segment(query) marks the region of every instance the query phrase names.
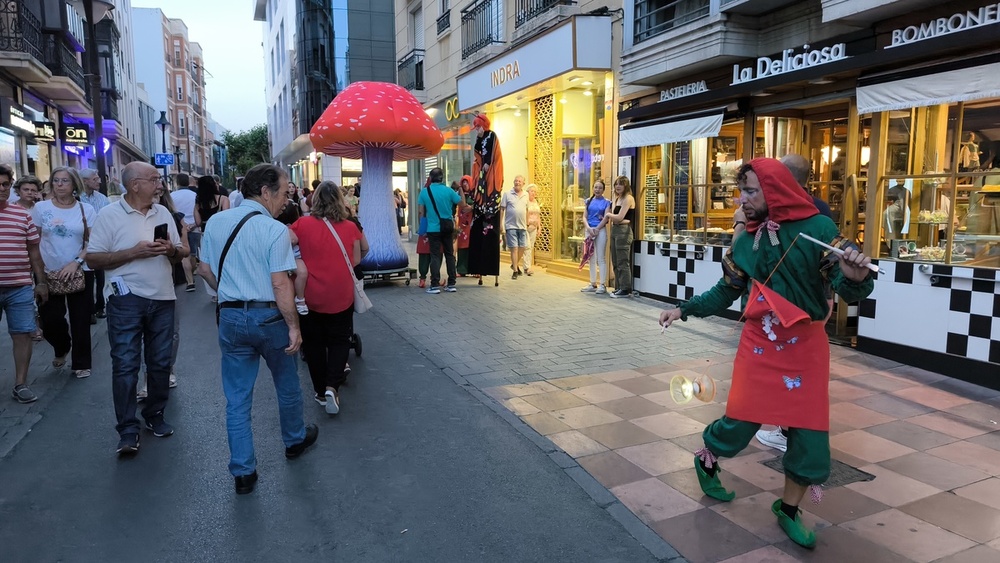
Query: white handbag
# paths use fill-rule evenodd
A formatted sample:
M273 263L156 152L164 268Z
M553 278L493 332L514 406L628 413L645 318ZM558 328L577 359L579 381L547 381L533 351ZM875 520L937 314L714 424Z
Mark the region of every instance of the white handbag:
M337 242L341 250L347 265L350 275L354 282L354 309L356 313L363 313L374 307L364 291L364 284L362 280L358 280L354 274L354 267L339 236L328 219L324 218L323 220Z

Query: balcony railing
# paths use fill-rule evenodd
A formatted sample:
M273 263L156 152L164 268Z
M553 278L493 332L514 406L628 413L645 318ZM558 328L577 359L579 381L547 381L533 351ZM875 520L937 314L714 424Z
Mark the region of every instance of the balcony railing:
M101 95L102 111L102 116L106 119L115 121L119 121L119 109L117 101L110 96L108 91L102 91Z
M15 1L0 2L0 51L11 52L22 52L32 56L39 61L43 61L40 46L42 42L39 20L27 9L23 2Z
M409 90L424 90L424 57L425 51L422 49L414 49L398 61L397 74L397 78L399 85Z
M662 0L635 0L634 42L639 43L679 26L710 14L710 0L674 0L666 2Z
M437 20L437 32L439 35L450 28L450 9L446 9L442 14Z
M516 0L515 7L516 12L515 21L515 29L519 28L524 24L533 19L544 14L553 8L560 5L574 5L576 2L572 0Z
M43 62L55 76L62 76L70 79L85 92L88 92L83 69L77 59L76 53L72 50L56 35L47 34L43 35Z
M461 11L462 27L462 60L466 59L481 50L493 44L504 44L503 27L503 5L502 0L479 0Z

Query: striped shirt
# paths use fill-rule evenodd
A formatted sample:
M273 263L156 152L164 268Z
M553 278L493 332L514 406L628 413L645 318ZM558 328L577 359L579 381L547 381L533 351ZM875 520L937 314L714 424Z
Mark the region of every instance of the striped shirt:
M19 287L32 284L31 267L27 247L29 243L37 245L40 239L40 235L32 220L30 213L19 205L8 205L0 208L0 287Z
M106 207L110 202L107 196L95 190L92 194L88 195L86 192L79 194L79 201L91 205L96 212L100 212L102 208Z
M215 213L205 226L201 244L200 259L209 265L218 282L218 302L237 301L275 301L271 278L272 273L294 271L296 267L287 227L275 220L267 210L257 201L246 199L239 207ZM254 211L258 211L262 214L249 219L238 233L226 257L223 278L219 279L219 260L225 245L236 226L244 217Z

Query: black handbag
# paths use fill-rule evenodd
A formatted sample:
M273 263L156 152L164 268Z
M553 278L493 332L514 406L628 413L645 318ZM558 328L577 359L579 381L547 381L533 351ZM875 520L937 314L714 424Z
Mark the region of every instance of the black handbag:
M451 236L454 232L454 220L451 218L446 219L442 217L438 209L430 187L428 187L428 196L436 213L439 217L440 229L440 233L442 237Z

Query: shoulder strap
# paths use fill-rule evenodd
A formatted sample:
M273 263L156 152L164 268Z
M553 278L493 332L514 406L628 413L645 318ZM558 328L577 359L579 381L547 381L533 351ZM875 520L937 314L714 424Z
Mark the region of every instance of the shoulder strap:
M434 208L435 212L439 218L439 219L443 218L440 213L436 205L432 190L431 191L431 186L428 186L427 189L428 196L431 201L432 205Z
M354 267L338 234L330 222L327 218L323 218L324 222L332 234L341 250L347 265L349 271L353 272Z
M261 212L257 211L253 211L240 220L229 237L220 256L219 267L219 271L217 279L217 287L221 287L224 261L238 233L248 220L257 215L261 215Z
M81 214L84 228L83 237L83 250L85 251L88 245L89 239L89 228L84 209L82 202L79 202L79 207Z

